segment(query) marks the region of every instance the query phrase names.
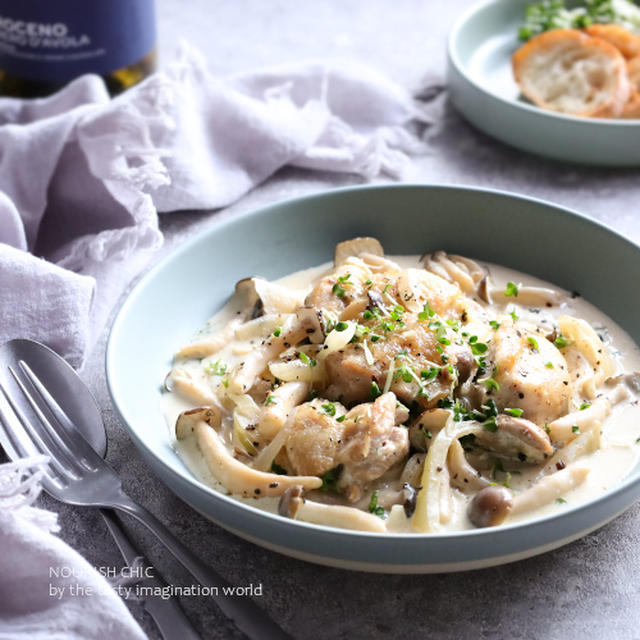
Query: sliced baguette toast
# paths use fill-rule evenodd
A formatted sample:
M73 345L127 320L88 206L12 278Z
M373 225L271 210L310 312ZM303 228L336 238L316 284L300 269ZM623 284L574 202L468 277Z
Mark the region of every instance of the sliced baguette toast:
M608 42L618 49L626 59L630 60L636 57L640 56L640 36L632 33L620 25L614 24L595 24L588 27L583 30L590 36L599 38Z
M545 32L533 38L516 51L513 57L514 76L524 96L540 107L558 112L586 117L616 117L621 116L630 94L629 82L624 57L616 47L601 39L592 37L578 30L558 29Z
M625 106L622 116L624 118L640 118L640 56L628 60L627 65L627 72L631 87L630 96Z

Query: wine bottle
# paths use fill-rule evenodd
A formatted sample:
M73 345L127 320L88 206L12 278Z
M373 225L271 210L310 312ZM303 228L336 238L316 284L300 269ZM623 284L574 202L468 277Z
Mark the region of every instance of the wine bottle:
M132 86L153 72L156 64L156 37L154 0L0 0L0 95L20 97L38 97L51 94L76 77L86 73L95 73L102 76L110 93L114 95Z

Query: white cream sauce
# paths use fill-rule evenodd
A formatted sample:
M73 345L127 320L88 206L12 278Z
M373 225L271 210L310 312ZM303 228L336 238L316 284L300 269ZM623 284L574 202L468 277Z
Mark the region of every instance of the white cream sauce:
M630 404L617 406L603 424L600 449L579 458L582 465L591 469L584 483L562 496L561 501L554 501L533 511L507 518L507 524L539 518L597 498L623 480L635 466L640 455L640 406L636 399ZM563 294L561 303L551 308L541 307L537 313L517 303L517 297L507 305L494 304L497 313L515 311L520 319L528 320L539 325L543 319L551 320L566 314L587 320L603 339L611 351L621 373L640 371L640 349L633 341L630 336L601 311L580 297L574 297L554 285L506 267L484 263L489 268L494 286L498 289L503 288L508 281L525 285L550 288ZM194 475L204 483L225 494L227 490L213 477L195 443L195 438L177 441L174 434L176 418L183 411L194 407L175 393L165 393L162 397L163 408L172 445ZM210 384L220 384L221 376L214 380L204 372L204 366L219 360L226 363L230 370L252 348L252 344L234 342L201 362L193 360L182 365L193 376ZM310 291L314 282L334 269L330 262L319 266L297 272L275 281L292 289ZM237 317L239 308L233 298L197 333L199 338L216 334ZM444 532L472 528L465 513L469 497L453 488L453 516L443 527ZM410 519L406 519L401 505L394 505L387 521L387 530L395 532L412 532ZM538 475L540 469L536 468L518 475L512 475L508 483L515 492L528 488ZM278 505L278 498L247 498L233 495L235 500L275 513ZM404 268L420 267L419 256L386 256ZM496 481L504 481L502 474Z

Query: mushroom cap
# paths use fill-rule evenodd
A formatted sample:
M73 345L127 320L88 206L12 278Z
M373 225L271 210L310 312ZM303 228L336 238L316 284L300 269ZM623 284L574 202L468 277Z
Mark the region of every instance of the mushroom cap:
M221 422L221 411L216 407L210 406L208 407L200 407L184 411L178 416L175 429L177 439L182 440L193 435L196 424L200 421L204 421L211 427L216 428L220 426Z
M475 526L480 528L498 525L502 523L513 506L513 497L511 492L506 487L498 485L492 485L481 490L475 495L468 505L467 512L469 519Z
M363 253L369 253L380 257L384 257L384 251L382 246L377 239L370 237L359 237L341 242L337 244L334 253L334 266L338 266L343 263L346 259L352 256L357 256Z
M302 485L294 485L287 488L281 496L278 506L278 514L284 517L294 518L300 505L304 500L302 497L303 493L303 489Z

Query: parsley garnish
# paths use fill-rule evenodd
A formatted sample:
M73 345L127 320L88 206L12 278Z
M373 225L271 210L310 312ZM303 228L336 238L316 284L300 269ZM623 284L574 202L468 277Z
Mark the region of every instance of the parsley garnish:
M339 332L341 332L345 331L348 327L348 323L341 321L335 325L334 329Z
M573 343L571 342L573 341L569 341L566 337L561 334L560 334L555 338L554 343L554 345L559 349L563 348Z
M344 415L343 415L336 418L337 422L344 422L346 416Z
M268 394L265 400L264 407L268 406L271 404L277 404L278 401L276 397L274 397L272 393Z
M425 321L429 318L433 317L435 314L435 310L431 307L429 302L427 301L424 306L422 311L418 313L418 321Z
M377 500L378 502L378 491L376 490L372 492L372 493L369 505L369 512L370 512L384 519L385 517L385 512L383 507L378 505Z
M505 408L504 411L510 415L514 417L518 417L522 416L524 412L522 409L518 408Z
M584 410L590 407L592 405L589 403L585 402L580 405L579 410Z
M227 364L220 360L216 360L215 362L209 364L206 368L207 373L211 375L215 375L220 376L224 375L227 371Z
M514 322L516 322L518 319L518 317L515 311L511 311L509 314Z
M577 425L573 425L571 428L572 432L574 433L578 433L579 431L579 426Z
M314 367L317 365L317 361L313 358L310 358L307 354L303 352L299 352L299 359L304 363L310 366L310 367Z
M439 373L440 369L435 367L431 367L427 370L428 369L423 369L420 373L422 379L427 380L431 380L435 378Z
M556 503L561 504L565 504L568 502L565 499L561 498L556 498Z
M322 405L321 406L322 410L328 415L333 416L335 416L336 410L334 403L330 402L327 403Z
M382 394L378 385L375 381L372 381L370 389L370 395L372 400L374 400L380 396L382 395Z
M491 327L492 327L494 331L498 331L499 327L500 329L500 324L499 322L495 320L491 320L489 323Z
M338 466L326 472L321 476L322 482L320 489L324 491L335 491L340 474L342 471L342 465L338 465Z
M486 379L485 378L484 383L487 391L489 392L494 391L492 390L499 391L500 390L500 386L498 382L492 377L490 377Z
M504 295L508 297L517 297L519 292L519 286L514 283L510 281L509 281L506 286L505 290Z
M533 337L528 335L527 340L529 344L533 349L535 352L539 351L539 346L537 340Z
M281 328L279 325L274 331L273 333L274 337L279 337L281 334Z
M554 367L553 363L549 361L550 362L545 363L545 365L543 365L547 368L551 368L550 369L554 368Z

